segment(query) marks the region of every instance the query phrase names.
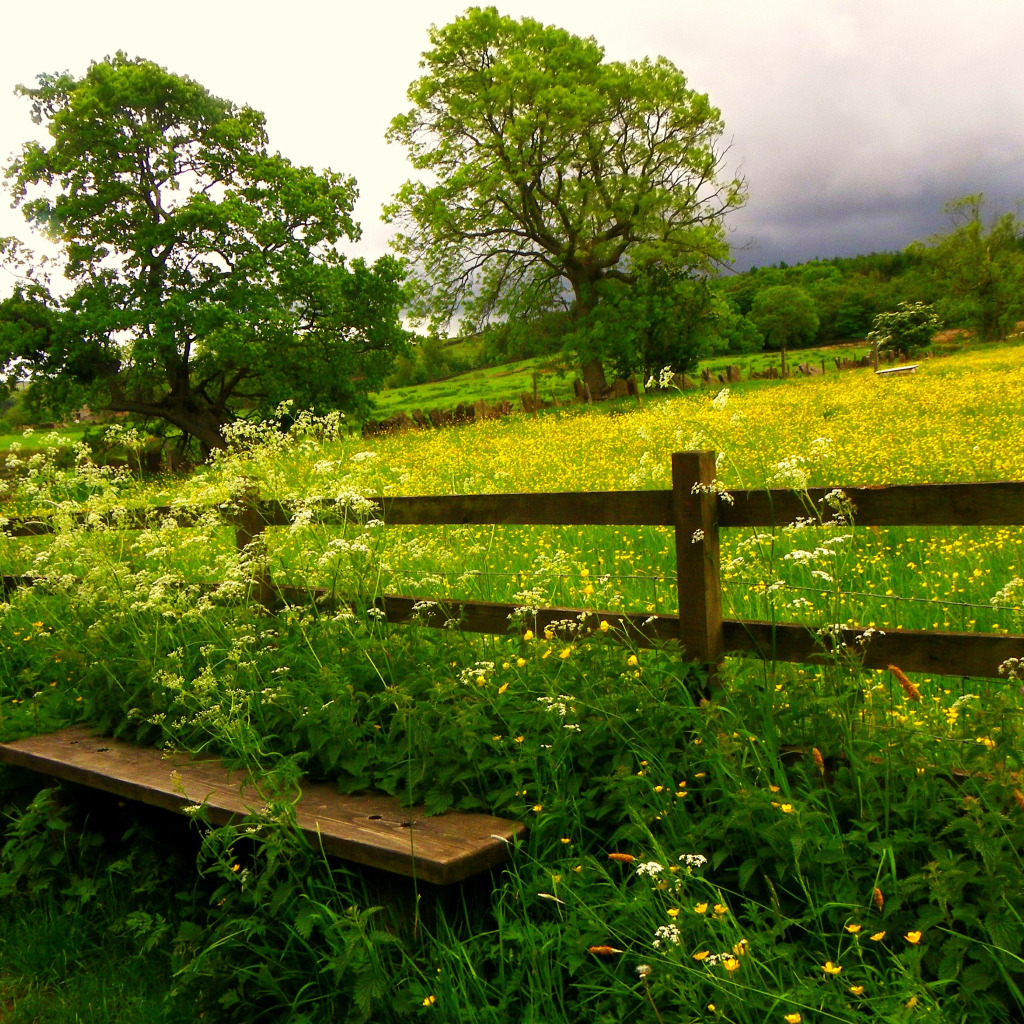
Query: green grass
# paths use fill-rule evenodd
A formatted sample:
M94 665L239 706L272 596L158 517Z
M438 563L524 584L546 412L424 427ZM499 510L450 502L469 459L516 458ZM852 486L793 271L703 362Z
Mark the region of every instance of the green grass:
M43 431L32 428L22 428L0 432L0 451L8 451L12 445L18 445L27 450L35 450L41 438L47 436L52 436L59 439L61 443L69 447L76 442L82 440L87 429L83 427L70 427Z
M461 402L470 403L483 399L492 404L508 399L517 407L522 393L532 393L534 372L539 373L538 394L546 401L570 402L574 400L573 379L579 375L578 368L561 358L539 357L495 367L467 372L444 380L381 391L373 396L376 407L375 416L382 419L399 411L410 413L415 409L451 409ZM797 365L805 362L820 370L823 360L826 374L835 374L834 357L858 358L870 353L870 345L863 342L796 350L788 353L792 371L796 372ZM731 365L740 365L744 379L753 371L761 372L780 365L780 353L765 350L757 353L725 354L703 360L693 375L699 381L700 371L706 369L716 375Z
M376 407L375 417L382 418L401 410L409 413L415 409L452 409L461 402L472 403L482 399L492 404L509 399L518 408L520 395L525 392L532 394L534 373L538 373L538 395L547 402L555 398L562 402L572 401L573 395L572 381L576 374L573 369L547 357L539 357L505 365L472 371L445 380L401 388L388 389L373 396Z

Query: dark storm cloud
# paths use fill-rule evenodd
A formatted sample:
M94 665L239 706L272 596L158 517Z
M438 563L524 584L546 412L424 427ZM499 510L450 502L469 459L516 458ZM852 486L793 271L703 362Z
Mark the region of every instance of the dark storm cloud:
M1019 82L1020 42L1024 37L1024 4L980 2L808 2L733 4L718 22L730 46L713 54L682 43L683 32L676 33L677 63L689 70L691 81L721 107L732 144L729 156L740 168L750 188L748 205L730 218L730 237L739 267L901 248L950 227L942 205L968 193L985 192L990 214L1012 209L1024 195L1024 89ZM664 40L672 39L670 24L664 23ZM714 57L729 54L723 66Z

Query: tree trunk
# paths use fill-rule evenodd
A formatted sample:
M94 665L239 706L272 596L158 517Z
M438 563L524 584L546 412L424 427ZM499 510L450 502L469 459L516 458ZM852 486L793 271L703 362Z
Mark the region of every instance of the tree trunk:
M576 300L576 320L581 323L596 304L595 277L583 274L569 276ZM601 358L593 357L588 359L584 357L581 361L581 374L584 385L588 387L593 400L601 400L609 388Z
M132 412L156 419L162 419L178 428L185 434L192 436L199 442L204 462L214 449L222 449L227 446L222 432L226 422L212 410L199 407L191 403L179 402L167 405L166 400L155 403L136 401L126 398L111 386L111 400L107 405L108 410L116 412Z
M581 365L581 373L585 385L589 387L591 394L595 400L600 400L608 389L607 381L601 359L592 359Z

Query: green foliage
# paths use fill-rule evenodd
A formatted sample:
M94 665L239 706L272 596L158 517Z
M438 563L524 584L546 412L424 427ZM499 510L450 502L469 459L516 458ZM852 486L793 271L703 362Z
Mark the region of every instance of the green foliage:
M29 221L62 247L59 267L68 283L52 289L45 271L31 265L13 296L0 304L0 363L30 372L33 389L64 410L84 403L168 421L208 449L223 446L223 427L238 415L265 416L286 398L308 409L364 409L367 392L379 387L405 337L399 326L403 271L394 258L346 263L338 245L359 235L351 213L356 194L354 179L295 165L268 150L263 115L215 97L197 83L142 59L119 54L91 65L84 76L40 75L37 88L18 87L31 103L33 119L48 128L52 144L27 143L8 167L11 193ZM5 248L8 261L24 267L33 261L11 243Z
M871 331L867 337L879 347L889 347L911 354L918 353L930 347L934 335L943 324L932 306L921 303L900 303L896 311L879 313L874 317Z
M701 357L709 353L718 337L714 330L716 309L715 296L707 279L692 276L685 266L667 263L654 263L635 270L631 284L614 281L604 282L596 305L567 338L568 345L586 362L596 359L613 366L616 376L625 378L639 371L645 380L667 365L680 372L692 372Z
M486 357L491 364L503 363L559 353L565 346L566 339L573 329L573 320L568 312L559 309L487 326L483 332Z
M764 336L766 345L781 350L783 373L786 369L786 347L810 343L816 335L819 324L813 301L806 291L793 285L776 285L758 292L751 306L749 317Z
M410 348L408 354L398 356L395 361L394 369L387 381L388 387L406 387L439 380L465 372L470 369L468 362L452 352L443 342L436 338L429 337L421 339L418 344Z
M720 304L714 329L730 353L745 354L759 351L764 348L764 337L749 317L739 313L728 301Z
M682 73L665 58L626 63L606 61L599 44L527 18L515 20L491 8L472 8L448 25L430 30L431 48L422 57L426 73L409 87L412 110L393 119L388 139L405 144L414 167L430 174L434 183L408 182L386 212L400 227L397 249L414 261L421 275L418 312L443 325L457 312L471 325L529 315L564 304L565 291L571 290L580 317L595 307L603 281L632 282L635 268L668 260L701 270L728 257L721 218L743 200L742 182L722 180L721 118L706 96L689 89Z
M948 234L934 236L927 247L916 247L933 267L941 297L936 303L944 321L973 329L982 341L1004 338L1024 316L1024 222L1012 214L1007 213L994 217L987 229L984 222L984 195L976 194L948 202L943 209L951 217L954 227Z

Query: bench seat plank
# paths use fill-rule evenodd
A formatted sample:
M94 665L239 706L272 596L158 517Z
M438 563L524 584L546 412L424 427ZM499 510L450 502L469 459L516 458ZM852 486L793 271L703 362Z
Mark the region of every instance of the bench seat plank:
M328 855L438 884L456 883L505 861L511 842L527 832L522 823L479 814L453 812L427 817L422 806L401 807L399 799L385 795L341 795L326 783L303 783L296 809L297 826ZM158 749L141 747L98 734L87 727L77 726L0 745L0 760L150 805L179 812L195 804L205 804L209 821L217 825L228 824L260 811L266 801L245 771L228 771L217 757L166 755Z

